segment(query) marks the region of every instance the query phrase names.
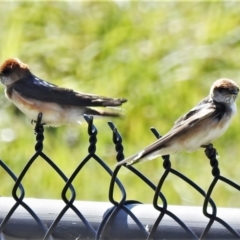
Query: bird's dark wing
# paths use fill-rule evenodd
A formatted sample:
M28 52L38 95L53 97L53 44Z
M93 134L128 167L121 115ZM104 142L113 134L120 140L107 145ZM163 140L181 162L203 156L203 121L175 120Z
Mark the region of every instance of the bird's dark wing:
M122 98L111 98L100 96L76 92L70 89L63 88L59 88L58 86L51 84L36 77L33 75L27 78L19 80L13 84L9 87L9 91L15 90L23 97L46 102L51 102L65 105L84 106L96 107L99 106L119 106L123 103L127 101L126 99Z
M217 102L213 101L208 95L208 97L204 99L200 102L192 109L187 113L180 118L175 122L173 127L170 132L174 130L174 129L178 129L178 131L180 131L179 127L180 128L186 129L197 124L198 122L203 120L211 115L212 120L213 119L218 119L219 122L222 119L223 115L230 110L231 111L224 103Z
M200 102L193 108L187 113L174 122L174 124L173 128L176 128L182 125L182 124L192 120L197 121L196 116L200 116L196 113L202 112L206 110L207 112L209 109L209 108L213 110L212 107L212 100L208 97L206 98L205 98Z

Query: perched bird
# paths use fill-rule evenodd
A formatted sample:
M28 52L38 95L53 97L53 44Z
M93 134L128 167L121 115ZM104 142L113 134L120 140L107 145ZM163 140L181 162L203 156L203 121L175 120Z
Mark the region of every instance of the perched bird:
M146 160L151 160L159 156L167 155L182 151L186 151L190 152L202 147L206 147L214 140L221 136L227 129L233 116L237 110L235 102L239 91L239 88L235 82L229 79L220 79L214 82L210 90L210 95L197 104L196 106L183 116L176 121L172 129L162 137L139 152L118 163L117 165L121 165L127 163L128 166Z
M90 107L114 107L119 106L126 102L127 100L123 98L112 98L77 92L70 89L61 88L56 85L47 82L40 79L33 74L31 72L28 66L16 58L12 58L5 61L0 68L0 79L2 83L6 87L5 92L7 98L11 101L24 113L32 120L36 120L39 113L43 113L42 122L50 126L57 126L70 123L79 122L84 114L99 116L103 116L116 117L120 115L119 112L102 111L93 109Z

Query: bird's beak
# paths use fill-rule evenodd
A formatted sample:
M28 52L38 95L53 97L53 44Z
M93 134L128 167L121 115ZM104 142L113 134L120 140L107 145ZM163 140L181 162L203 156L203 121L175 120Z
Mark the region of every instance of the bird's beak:
M4 78L4 77L2 73L0 73L0 84L1 82L4 86L4 81L5 83Z
M238 95L239 90L238 89L234 89L233 91L232 89L230 93L233 95Z

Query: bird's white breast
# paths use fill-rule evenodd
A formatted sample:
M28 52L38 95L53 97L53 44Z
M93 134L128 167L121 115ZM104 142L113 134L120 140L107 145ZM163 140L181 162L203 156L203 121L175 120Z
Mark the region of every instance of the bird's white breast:
M210 117L206 120L202 126L197 129L192 138L188 138L190 139L185 143L185 150L188 151L193 151L197 149L203 145L206 145L211 143L225 133L228 128L233 117L237 110L236 105L234 102L231 106L230 110L226 112L223 116L220 121L217 119L211 119L211 117Z

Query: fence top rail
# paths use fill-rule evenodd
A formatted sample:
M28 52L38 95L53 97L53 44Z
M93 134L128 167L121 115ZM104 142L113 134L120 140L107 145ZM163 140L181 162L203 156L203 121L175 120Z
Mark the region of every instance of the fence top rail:
M41 238L41 230L38 226L33 218L21 205L14 213L8 223L3 232L7 236L12 236L14 228L14 234L23 238L30 235L34 232L36 238ZM32 198L25 198L25 202L39 217L48 228L64 207L65 203L61 200L38 199ZM202 206L179 206L169 205L168 208L172 212L188 225L199 236L209 221L202 213ZM94 227L97 230L108 211L114 206L108 202L82 201L75 201L74 204L79 210ZM86 238L91 233L87 231L85 226L81 220L72 210L68 210L60 221L58 229L53 235L57 238L60 236L67 239L69 232L81 234L82 232ZM117 217L113 220L109 234L113 239L125 232L124 236L128 239L131 239L138 234L138 227L134 221L127 214L124 210L120 210L117 215ZM127 206L147 229L151 229L159 214L152 204L146 204L134 203ZM173 232L179 234L179 238L183 238L188 236L175 221L175 220L168 216L164 216L164 217L156 232L158 235L169 237ZM221 217L227 221L236 229L240 232L240 209L228 208L218 208L218 212ZM9 197L0 197L0 220L1 222L15 203L15 200ZM227 236L229 237L228 232L222 225L217 223L212 226L210 235L214 238L218 237Z

